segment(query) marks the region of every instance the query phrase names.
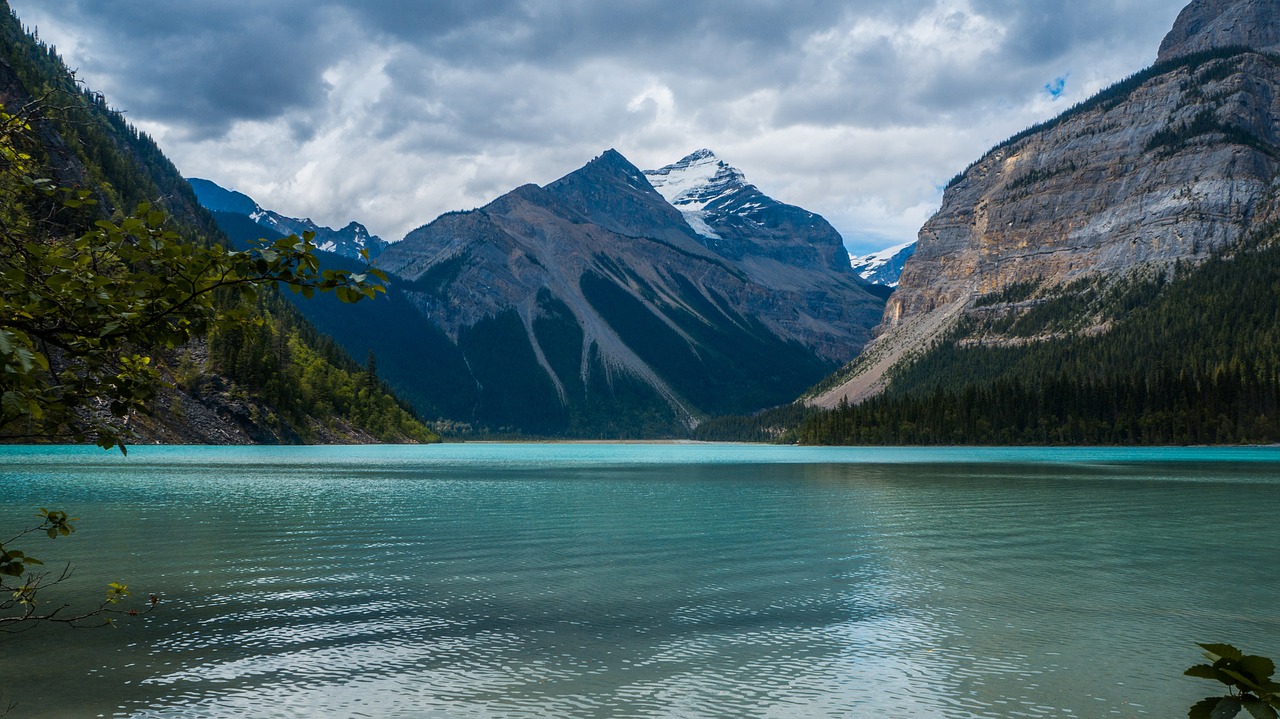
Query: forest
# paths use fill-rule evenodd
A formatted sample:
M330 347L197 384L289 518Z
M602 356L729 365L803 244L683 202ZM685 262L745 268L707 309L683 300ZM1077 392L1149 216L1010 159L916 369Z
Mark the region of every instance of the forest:
M1023 285L1004 289L1002 296L980 299L975 305L996 307L1027 294L1037 295L1004 312L972 313L942 342L893 374L887 392L862 404L809 416L786 439L808 444L1084 444L1165 445L1266 443L1280 441L1280 304L1280 245L1274 225L1197 266L1177 264L1167 272L1150 272L1110 282L1084 281L1063 288L1036 290Z

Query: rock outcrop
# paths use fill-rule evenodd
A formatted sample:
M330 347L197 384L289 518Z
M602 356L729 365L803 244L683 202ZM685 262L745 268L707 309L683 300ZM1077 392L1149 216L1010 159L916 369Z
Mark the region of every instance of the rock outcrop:
M919 332L915 324L934 325L942 312L953 321L978 299L1017 284L1062 285L1087 276L1120 277L1143 268L1164 268L1178 261L1195 262L1246 235L1273 194L1280 171L1280 60L1266 52L1235 47L1244 42L1262 43L1264 51L1274 48L1280 2L1203 0L1188 6L1162 47L1163 62L1116 85L1056 119L1011 138L974 163L946 190L941 210L921 229L915 255L906 263L897 292L888 301L878 344L905 347L904 358L925 347L911 338L937 338L937 332ZM884 386L861 375L890 370L881 363L866 363L843 370L843 380L808 400L826 406L867 396L852 389Z
M1164 39L1160 47L1157 64L1169 61L1182 56L1213 49L1235 46L1270 52L1280 51L1280 4L1273 0L1197 0L1186 7L1179 15L1172 30Z
M889 328L965 296L994 292L1010 284L1035 279L1062 284L1089 273L1120 273L1139 265L1199 258L1241 237L1280 169L1280 67L1263 54L1248 53L1180 65L1115 93L1046 128L993 151L969 169L946 194L941 210L921 229L917 251L906 266L885 318Z

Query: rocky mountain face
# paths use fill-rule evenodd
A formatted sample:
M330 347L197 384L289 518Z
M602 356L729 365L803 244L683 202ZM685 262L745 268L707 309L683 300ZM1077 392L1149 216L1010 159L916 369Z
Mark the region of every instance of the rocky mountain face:
M872 284L893 288L898 286L900 277L906 262L915 252L916 242L911 242L890 247L880 251L863 256L850 256L850 262L855 272L863 279Z
M609 437L678 435L712 413L747 412L783 403L859 352L883 312L883 301L843 263L833 262L840 238L821 217L769 199L741 181L699 208L706 226L692 227L680 206L668 202L645 174L612 149L576 171L545 186L525 185L474 211L447 213L385 249L377 264L392 277L388 297L351 307L309 302L303 312L357 356L374 350L381 375L424 414L487 427L535 434Z
M1274 0L1197 0L1186 7L1179 15L1172 30L1164 39L1160 47L1157 65L1189 54L1227 47L1245 47L1271 53L1280 50L1280 8Z
M1185 10L1162 47L1160 63L1116 85L1057 118L1013 137L973 164L948 187L940 211L921 229L915 254L905 265L898 289L887 304L881 335L856 364L847 368L809 401L824 406L862 399L884 388L886 375L901 359L919 353L968 312L1025 311L1042 297L1086 278L1121 278L1139 272L1160 272L1179 261L1195 263L1240 239L1268 214L1274 183L1280 175L1280 59L1270 53L1280 29L1280 4L1270 0L1198 0ZM1260 43L1261 49L1242 49L1241 43Z
M378 236L371 235L364 226L354 220L340 230L318 225L309 218L299 219L286 216L274 211L264 209L250 197L239 192L225 189L211 181L192 177L189 181L201 205L212 212L239 215L268 230L273 235L286 236L295 234L300 236L305 232L314 232L316 249L354 259L358 259L362 250L367 250L370 259L377 257L388 244Z
M704 244L722 256L750 264L780 263L792 267L843 272L847 255L841 236L823 217L801 208L774 200L746 181L743 173L720 160L710 150L701 149L670 165L643 173L654 188L679 210Z

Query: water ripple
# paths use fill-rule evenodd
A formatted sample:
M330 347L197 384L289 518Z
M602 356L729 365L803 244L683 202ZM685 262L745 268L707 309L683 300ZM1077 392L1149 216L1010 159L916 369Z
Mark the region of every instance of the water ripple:
M1270 520L1280 508L1275 452L1242 452L1236 464L1192 462L1157 464L1150 454L1112 451L1046 454L1022 464L968 449L908 463L913 450L855 453L793 453L785 448L485 448L212 450L138 452L137 464L68 452L28 453L26 474L0 473L5 507L25 508L38 495L68 500L89 521L75 539L120 561L111 567L137 588L163 594L161 610L116 632L58 636L68 658L32 682L20 716L213 717L1073 717L1182 715L1200 689L1179 674L1197 659L1192 640L1237 641L1260 653L1280 654L1279 579L1272 570L1280 541ZM10 659L35 665L47 646L25 634L5 644ZM137 536L182 539L138 547Z

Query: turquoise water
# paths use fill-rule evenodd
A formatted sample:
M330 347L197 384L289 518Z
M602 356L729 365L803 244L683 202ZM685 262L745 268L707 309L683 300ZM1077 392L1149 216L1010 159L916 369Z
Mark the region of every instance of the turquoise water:
M1280 659L1280 449L819 449L730 445L464 445L424 447L296 448L133 448L127 458L93 449L0 447L0 526L18 526L39 506L64 508L83 520L71 539L31 541L27 548L43 559L75 562L76 576L59 590L75 598L117 579L164 598L157 612L112 629L71 631L55 626L0 638L0 704L17 701L12 717L1031 717L1180 716L1213 686L1180 674L1199 659L1195 641L1227 641Z

